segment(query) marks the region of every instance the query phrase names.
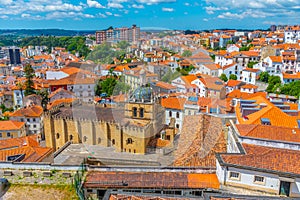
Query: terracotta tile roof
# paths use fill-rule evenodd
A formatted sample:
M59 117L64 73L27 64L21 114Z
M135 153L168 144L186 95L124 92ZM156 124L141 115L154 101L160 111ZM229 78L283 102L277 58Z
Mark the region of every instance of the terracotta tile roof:
M34 106L27 106L26 108L22 108L16 111L9 116L13 117L40 117L43 113L43 109L42 107L37 105L32 105Z
M235 89L237 90L234 90L226 95L228 96L226 97L230 98L245 99L257 96L261 96L266 97L267 95L267 93L265 92L258 92L251 94L243 92L242 93L239 89Z
M61 71L69 75L70 75L80 72L80 68L72 67L63 67L65 68L61 68L60 71Z
M156 87L158 87L171 90L172 89L176 89L176 86L174 86L168 83L160 81L157 81L156 83Z
M222 160L226 164L230 164L258 169L269 170L276 172L289 173L300 174L300 155L299 151L267 147L260 146L248 144L242 144L244 148L246 153L245 155L241 154L240 155L226 154L220 155Z
M75 73L67 77L63 78L59 80L54 80L49 82L50 87L51 86L62 85L68 85L85 84L94 84L96 79L88 77L86 74L79 72L80 73Z
M234 62L234 63L227 65L223 66L223 70L227 69L236 65L237 63Z
M61 92L66 93L70 95L76 96L75 95L73 92L66 90L63 88L58 88L58 89L51 93L48 97L49 98L51 98L57 94Z
M203 174L176 172L100 172L94 171L88 173L86 177L86 181L84 183L84 188L99 188L103 187L108 188L168 188L204 188L219 189L219 183L216 174Z
M216 164L215 159L215 152L226 152L226 142L224 134L222 130L222 120L216 117L205 115L196 115L194 116L185 116L183 125L178 146L175 152L175 157L174 166L180 166L215 167Z
M248 89L257 89L258 87L258 86L251 84L246 84L242 86L241 87L241 88Z
M9 120L7 121L0 121L0 131L17 130L21 129L25 124L25 122L22 122Z
M247 68L245 68L244 71L253 72L255 73L259 71L259 69Z
M241 53L247 56L252 57L258 57L260 52L256 51L241 51Z
M278 63L282 63L282 59L281 56L269 56L272 61Z
M243 136L255 138L261 138L271 140L294 142L300 143L300 129L298 128L294 128L282 127L266 125L250 124L237 124L236 126L241 136Z
M296 121L300 119L300 117L296 116L291 116L285 113L280 109L273 104L264 97L260 96L257 96L252 98L248 98L248 100L255 100L257 105L262 104L262 103L266 105L266 107L260 109L260 110L248 115L247 116L247 120L244 119L241 112L240 111L240 105L236 106L236 114L239 124L261 124L261 118L269 118L271 125L275 126L288 127L293 128L298 127L298 122Z
M165 108L171 109L182 110L184 109L184 105L186 101L186 98L179 98L173 97L169 97L167 98L162 98L161 101L161 105Z
M74 99L72 98L70 99L59 99L55 100L47 105L47 109L49 110L54 107L59 105L65 103L69 104L77 100L78 99Z
M217 77L202 77L201 79L200 77L200 81L206 86L206 88L219 91L225 86L222 80Z
M282 75L283 73L283 78L286 79L300 79L300 72L294 73L296 74L292 74L284 73L283 71Z
M231 79L227 81L229 82L226 83L226 86L230 87L234 87L239 85L243 82L242 81L234 80Z
M217 70L218 68L216 64L214 63L210 64L204 64L202 65L211 70Z
M38 142L37 141L37 135L31 135L33 136L29 136L17 138L13 138L4 140L0 140L0 159L1 161L5 161L7 160L7 156L11 156L16 155L25 154L25 158L20 162L39 162L41 161L52 153L52 149L50 148L44 147L40 147Z

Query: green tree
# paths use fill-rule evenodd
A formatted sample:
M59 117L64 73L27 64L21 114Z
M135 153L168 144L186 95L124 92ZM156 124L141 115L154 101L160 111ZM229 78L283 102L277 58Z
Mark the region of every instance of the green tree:
M33 78L35 76L34 72L35 72L31 65L30 64L26 64L25 69L24 67L25 78L26 76L25 86L25 90L24 92L25 96L32 95L30 94L35 94Z
M178 72L177 70L173 73L171 69L170 68L162 78L162 81L165 82L171 83L171 81L179 77L180 76L181 76L180 70L180 68Z
M49 94L47 89L43 89L39 91L38 90L37 95L39 95L42 99L41 103L44 110L48 109L47 108L47 104L49 103Z
M237 76L234 74L230 74L229 79L232 80L237 80Z
M182 57L188 57L192 56L192 52L190 50L186 50L182 53Z
M121 41L117 43L117 47L123 50L125 50L131 45L126 41Z
M225 75L227 74L222 73L220 77L219 78L225 82L229 81L228 80L227 76Z
M251 61L252 62L248 62L247 67L249 68L253 68L254 65L258 63L259 62L255 62Z
M272 93L277 92L277 89L280 89L281 81L280 77L278 76L276 76L272 75L271 77L270 75L268 82L268 86L266 90L268 93Z
M209 56L211 57L214 62L215 60L215 56L216 55L212 54Z
M124 94L128 92L131 88L130 85L126 84L124 78L125 77L120 77L120 79L119 79L114 87L113 93L111 94L115 95L119 95L122 92Z
M259 80L263 82L268 83L269 78L270 76L268 72L262 72L261 74L260 72L259 79Z

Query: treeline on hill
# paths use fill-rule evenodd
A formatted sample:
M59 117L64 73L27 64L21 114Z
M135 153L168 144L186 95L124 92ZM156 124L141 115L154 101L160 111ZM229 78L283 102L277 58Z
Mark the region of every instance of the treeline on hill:
M66 48L66 50L74 54L78 52L80 57L81 56L86 57L89 53L90 52L89 48L85 45L86 39L85 37L81 36L77 36L73 37L69 36L58 37L52 36L38 36L34 37L28 37L24 38L20 41L18 46L24 47L25 46L47 46L49 52L50 52L52 47L61 47Z

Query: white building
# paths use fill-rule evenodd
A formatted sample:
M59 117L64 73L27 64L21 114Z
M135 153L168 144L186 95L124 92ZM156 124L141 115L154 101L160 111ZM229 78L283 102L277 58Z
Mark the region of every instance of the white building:
M246 83L254 85L256 84L256 80L258 76L259 71L258 69L246 68L243 71L242 69L242 73L240 79L240 80Z
M296 44L300 38L300 26L288 26L285 28L284 35L284 42L287 43L292 43Z

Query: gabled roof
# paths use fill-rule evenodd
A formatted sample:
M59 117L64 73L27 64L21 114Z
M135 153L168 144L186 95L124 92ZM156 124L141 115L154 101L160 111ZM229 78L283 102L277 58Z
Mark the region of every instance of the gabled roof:
M67 77L63 78L59 80L57 80L49 81L49 85L52 86L68 85L85 84L93 84L95 83L95 79L93 78L91 78L85 74L80 72L76 73L75 73Z
M261 170L265 171L266 170L275 173L291 173L295 174L300 175L300 155L299 151L267 147L260 146L248 144L242 144L246 154L221 154L217 157L221 165L231 165L250 168L254 170Z
M262 108L260 108L260 110L248 115L247 116L247 120L244 119L241 112L240 111L240 105L236 106L236 114L239 124L261 124L261 118L268 118L273 126L277 126L293 128L297 128L298 126L297 119L299 121L300 117L296 116L291 116L285 113L279 108L277 107L269 101L264 97L260 96L255 96L257 97L249 98L246 100L255 100L257 105L261 104L265 104L266 106Z
M42 107L37 105L32 105L34 106L28 106L20 109L16 111L9 116L13 117L40 117L43 113L43 109Z
M282 59L281 56L269 56L272 61L278 63L282 63Z
M25 122L22 122L9 120L7 121L0 121L0 131L4 131L17 130L21 129L25 124Z
M234 80L231 79L227 81L229 82L226 83L226 86L231 87L233 87L241 85L243 82L242 81Z
M29 136L17 138L13 138L4 140L0 140L0 161L6 161L8 156L11 156L25 154L25 155L24 159L20 162L39 162L41 161L52 153L52 149L50 148L44 147L40 147L38 142L37 141L37 135L31 135L33 136Z
M58 88L58 89L51 93L48 97L49 98L51 98L57 94L61 92L64 93L71 95L73 95L75 98L75 94L73 92L66 90L63 88Z
M251 84L246 84L242 86L241 87L241 88L246 89L257 89L258 87L258 86Z
M162 107L170 109L181 110L182 110L184 109L184 105L186 101L186 98L179 98L173 97L169 97L167 98L163 98L161 99L161 103Z

